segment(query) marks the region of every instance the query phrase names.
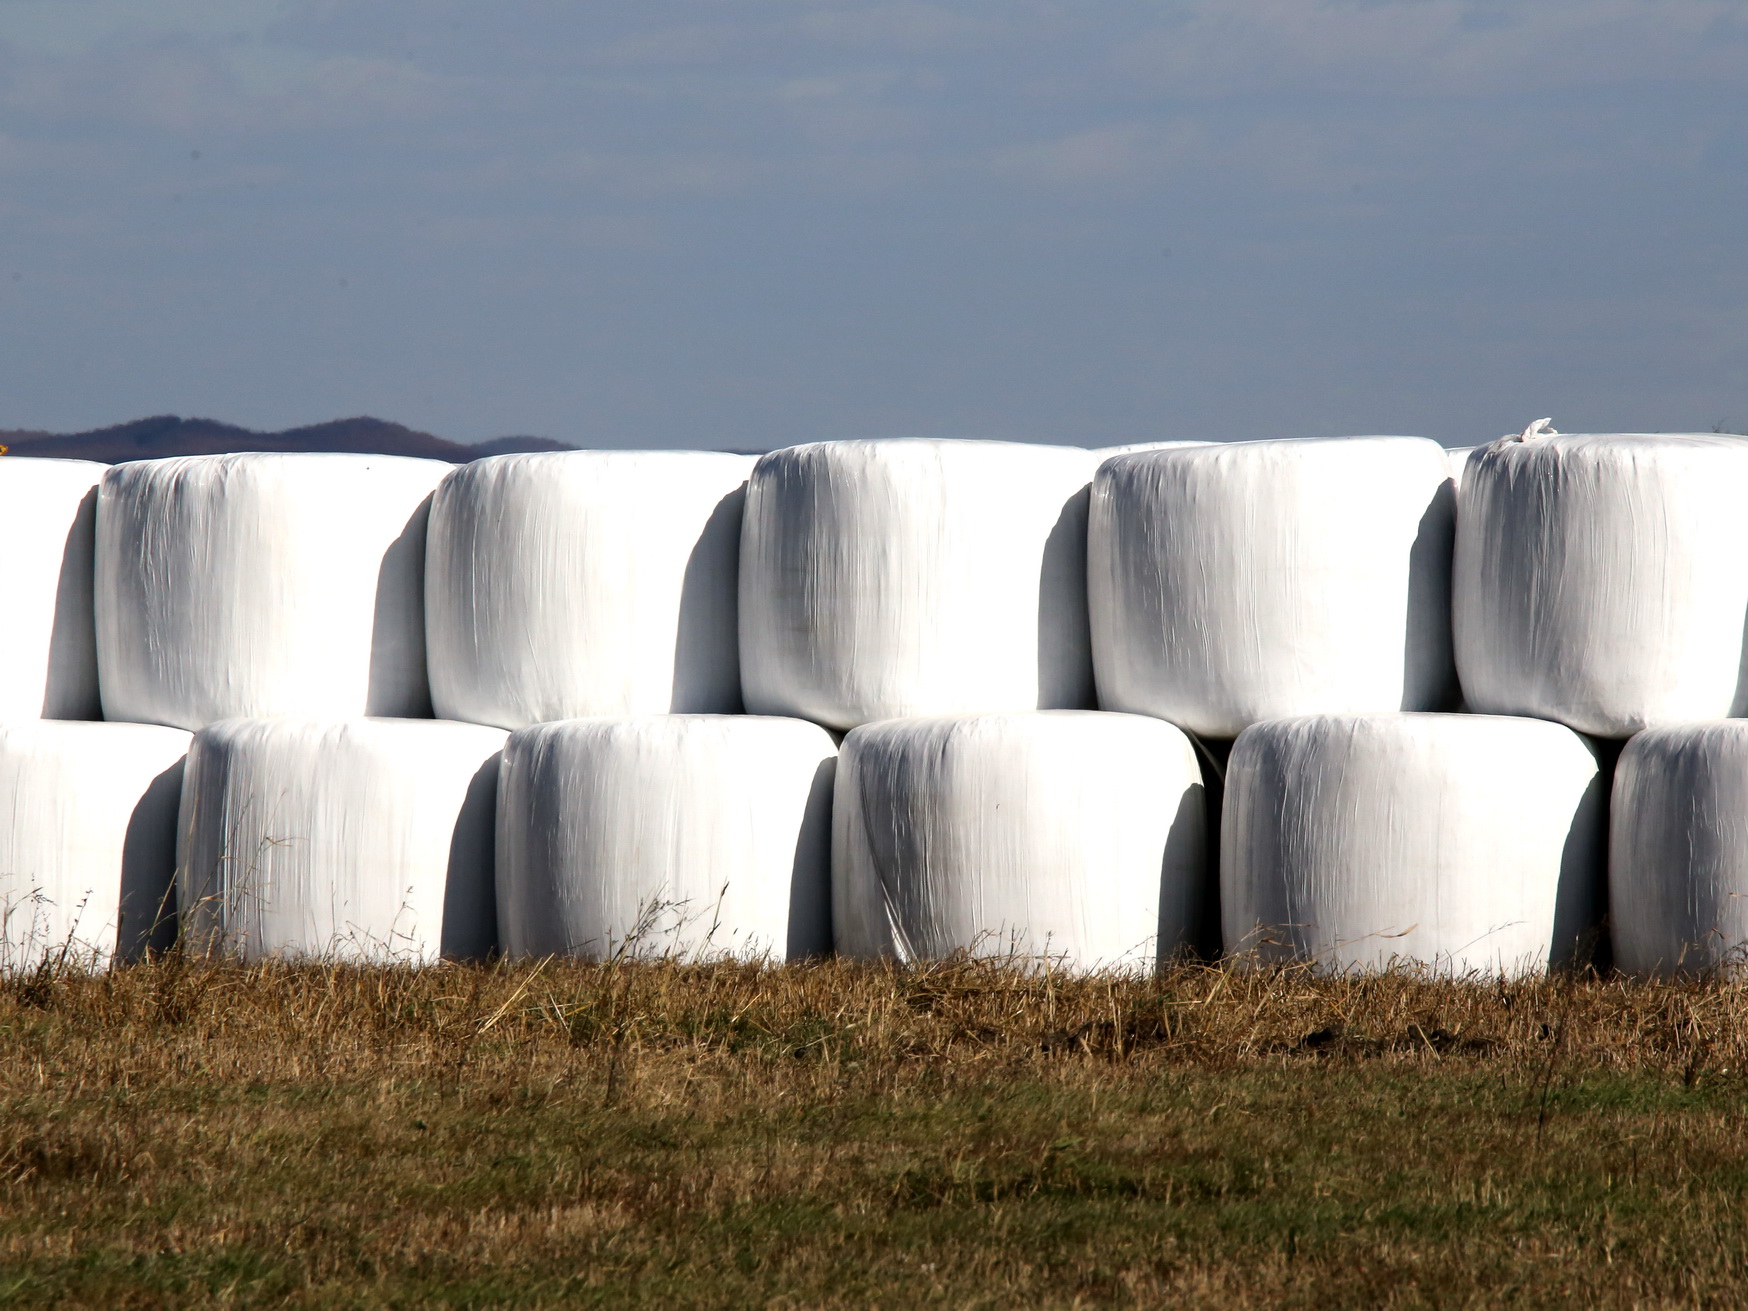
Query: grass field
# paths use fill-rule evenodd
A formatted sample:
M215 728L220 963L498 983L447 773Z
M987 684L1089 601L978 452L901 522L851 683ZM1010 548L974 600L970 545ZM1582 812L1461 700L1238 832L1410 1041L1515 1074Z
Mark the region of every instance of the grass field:
M175 956L97 977L25 976L0 984L0 1306L749 1306L1724 1306L1748 1302L1748 994L1730 983L1638 984L1583 978L1475 985L1190 968L1158 979L1048 979L970 963L912 972L837 964L784 968L558 964L416 970L207 964Z

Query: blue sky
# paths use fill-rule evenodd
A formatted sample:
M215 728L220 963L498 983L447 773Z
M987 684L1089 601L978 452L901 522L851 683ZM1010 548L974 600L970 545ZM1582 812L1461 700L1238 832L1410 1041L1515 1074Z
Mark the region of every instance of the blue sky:
M1516 5L1439 0L969 0L963 3L824 3L819 0L150 0L0 0L0 427L81 428L167 411L273 428L368 412L466 441L523 432L593 445L762 447L827 437L944 434L1100 444L1157 438L1408 432L1466 445L1551 413L1562 430L1748 429L1748 0L1544 0Z

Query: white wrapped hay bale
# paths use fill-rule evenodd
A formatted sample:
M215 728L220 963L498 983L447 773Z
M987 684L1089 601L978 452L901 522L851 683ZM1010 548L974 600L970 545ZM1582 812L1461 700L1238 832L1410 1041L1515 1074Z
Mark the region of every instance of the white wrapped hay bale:
M1085 490L1100 457L1085 449L976 441L892 440L817 443L775 451L759 459L749 485L741 564L741 662L746 708L754 713L799 716L837 729L900 715L1090 706L1092 696L1085 610Z
M1202 440L1189 440L1179 439L1150 442L1140 442L1117 445L1095 449L1095 453L1104 460L1119 455L1145 451L1207 446L1213 443Z
M1600 912L1605 788L1592 747L1571 731L1545 721L1462 715L1380 714L1308 716L1253 725L1239 737L1227 767L1220 882L1223 934L1228 952L1273 960L1306 959L1333 970L1412 963L1455 974L1535 971L1569 957Z
M80 965L99 965L114 955L133 957L148 945L166 946L174 937L174 905L170 893L175 862L177 810L189 733L159 726L41 720L0 726L0 970L26 969L49 957Z
M683 715L583 719L538 725L515 733L506 748L499 814L498 918L505 949L512 956L572 955L598 960L618 955L792 959L830 950L829 878L831 792L836 750L829 733L810 722L776 717Z
M1195 751L1183 733L1163 721L1128 715L1063 711L889 720L859 727L842 744L834 810L833 915L837 950L846 956L932 960L956 953L1056 960L1074 969L1143 967L1176 954L1199 922L1206 880L1204 790Z
M1103 463L1094 484L1089 535L1089 594L1099 702L1104 709L1156 715L1202 735L1230 739L1254 721L1305 713L1444 709L1456 694L1450 643L1449 586L1454 500L1446 453L1434 442L1408 436L1231 443L1124 455Z
M5 616L5 640L0 643L0 719L96 719L100 713L93 623L92 580L96 487L107 466L85 461L8 457L0 460L0 610Z
M1748 706L1741 687L1748 574L1748 441L1721 435L1546 435L1496 442L1472 456L1462 490L1456 555L1454 611L1457 659L1468 704L1478 712L1542 716L1601 737L1624 738L1649 725L1741 714Z
M1472 447L1446 448L1453 482L1460 489L1463 480L1465 468L1469 457L1476 448Z
M497 771L505 732L484 726L430 720L281 718L224 720L198 732L188 758L176 883L184 932L197 948L252 959L275 955L405 963L485 955L496 946L493 863Z
M509 455L478 460L449 473L433 500L427 557L429 662L434 710L441 717L515 728L532 723L586 715L739 711L741 702L736 610L742 506L753 457L713 452L581 451Z
M332 715L428 715L423 607L424 538L429 495L451 466L431 460L344 454L249 454L142 461L115 466L102 479L97 512L96 620L104 716L194 729L221 718L289 713Z
M1748 720L1684 724L1646 730L1628 741L1617 764L1611 812L1609 899L1615 965L1631 972L1669 974L1740 968L1748 959Z

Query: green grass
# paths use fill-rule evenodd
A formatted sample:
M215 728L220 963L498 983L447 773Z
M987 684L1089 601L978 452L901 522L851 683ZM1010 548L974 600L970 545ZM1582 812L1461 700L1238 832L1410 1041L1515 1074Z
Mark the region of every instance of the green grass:
M967 963L919 973L841 965L789 968L560 965L420 970L212 966L173 959L100 977L13 981L0 992L0 1305L398 1307L595 1306L1725 1306L1748 1300L1747 996L1732 985L1550 980L1506 985L1187 970L1156 980L1049 980Z

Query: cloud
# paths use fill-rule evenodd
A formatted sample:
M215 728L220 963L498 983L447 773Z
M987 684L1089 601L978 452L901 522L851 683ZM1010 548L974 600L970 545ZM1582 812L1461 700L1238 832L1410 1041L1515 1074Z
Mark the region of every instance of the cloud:
M581 247L628 251L660 250L664 244L662 233L634 215L606 215L591 213L547 213L505 212L480 215L439 215L415 226L408 235L409 246L417 253L452 258L459 252L511 254L532 248L555 249Z
M364 55L305 56L181 34L144 40L114 38L72 55L32 55L12 49L5 62L0 104L41 122L103 124L188 134L340 127L426 117L442 107L453 88L445 80L406 62Z
M207 35L235 38L240 35L259 35L292 8L292 0L154 0L147 6L135 0L3 0L7 41L16 49L34 54L69 56L120 38Z
M961 49L987 40L1003 31L1005 24L992 16L978 17L966 12L968 5L954 9L921 3L881 3L820 6L793 19L791 29L804 38L837 45L914 53Z
M996 174L1045 185L1076 185L1122 181L1153 182L1176 164L1199 154L1207 143L1204 131L1189 122L1163 124L1130 122L1105 125L1058 137L1019 144L997 151L990 165Z
M727 153L616 153L576 149L518 159L496 158L486 169L492 180L522 183L564 183L585 187L614 199L631 201L685 197L720 197L749 189L770 178L771 166L755 158ZM479 177L475 174L462 184L469 185Z
M1347 94L1471 95L1585 87L1619 88L1637 82L1728 83L1748 77L1748 7L1736 0L1546 0L1514 5L1454 0L1191 0L1174 8L1171 23L1123 42L1114 53L1113 66L1168 94L1206 96L1314 91Z
M739 49L745 37L744 29L730 23L691 23L659 26L623 35L589 52L586 58L590 64L613 66L674 66L687 67L719 64Z
M775 88L775 97L785 108L803 140L831 151L889 144L916 139L924 133L926 115L921 108L901 103L902 79L890 71L870 70L844 74L802 77L784 81Z
M360 56L337 56L310 62L276 91L274 109L283 122L288 104L310 106L304 122L337 124L366 120L423 117L445 105L445 80L406 62Z

